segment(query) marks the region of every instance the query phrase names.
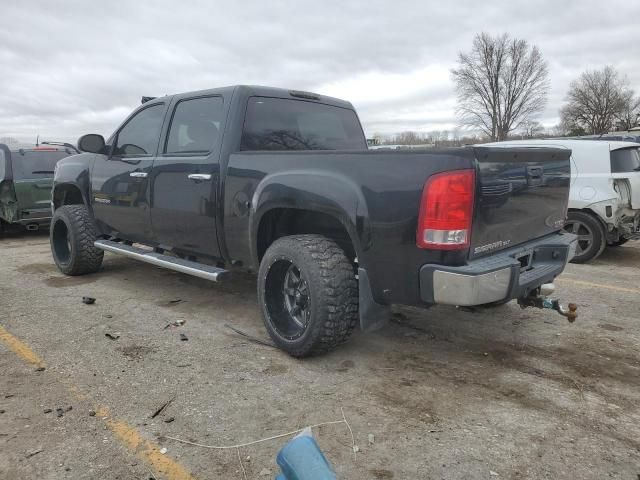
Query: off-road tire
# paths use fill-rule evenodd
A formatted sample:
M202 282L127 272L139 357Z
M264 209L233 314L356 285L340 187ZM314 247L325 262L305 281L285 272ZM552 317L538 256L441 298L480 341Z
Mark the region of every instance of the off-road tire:
M320 235L295 235L278 239L268 248L261 262L258 277L258 296L265 326L269 334L278 347L295 357L305 357L327 352L347 341L358 323L358 286L353 266L342 249L332 240ZM267 295L274 292L267 292L267 285L273 285L272 271L277 263L290 262L298 268L302 278L308 286L309 294L309 319L305 328L298 338L292 339L282 335L277 329L267 303Z
M67 275L74 276L82 275L98 271L103 261L104 252L93 245L98 236L94 222L86 206L82 205L64 205L57 209L53 216L50 229L50 242L54 261L61 272ZM67 240L62 244L64 235Z
M595 259L602 253L607 245L606 238L606 234L603 226L599 220L593 216L591 214L579 211L570 211L568 214L568 225L572 220L577 221L587 226L592 233L593 241L590 247L580 254L576 253L576 254L571 261L573 263L585 263Z

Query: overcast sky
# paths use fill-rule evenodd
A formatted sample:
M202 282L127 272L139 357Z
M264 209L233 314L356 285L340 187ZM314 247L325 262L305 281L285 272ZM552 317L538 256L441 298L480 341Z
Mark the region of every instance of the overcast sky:
M551 87L548 106L538 119L546 126L555 125L568 84L584 70L611 64L628 77L631 86L640 92L640 1L528 1L482 2L461 0L436 2L416 1L246 1L242 2L190 1L19 1L0 0L0 137L12 136L24 141L36 138L74 141L84 132L110 134L144 95L154 96L242 83L307 90L348 99L357 107L367 134L456 129L455 98L450 73L459 50L469 50L474 35L479 32L508 33L538 46L549 64Z

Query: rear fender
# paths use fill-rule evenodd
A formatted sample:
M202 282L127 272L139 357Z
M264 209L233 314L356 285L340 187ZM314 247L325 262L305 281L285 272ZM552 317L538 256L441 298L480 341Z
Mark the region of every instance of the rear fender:
M251 243L251 255L253 264L257 268L259 264L258 247L258 233L260 222L265 214L274 208L284 208L305 210L327 214L338 220L347 232L358 257L370 241L369 217L365 201L360 188L352 181L334 173L304 170L284 172L266 176L256 188L251 201L251 218L249 223Z

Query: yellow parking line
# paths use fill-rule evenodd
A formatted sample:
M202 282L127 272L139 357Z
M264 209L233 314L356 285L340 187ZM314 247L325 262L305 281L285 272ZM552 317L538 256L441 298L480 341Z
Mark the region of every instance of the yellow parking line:
M0 325L0 340L19 357L23 360L39 367L44 367L45 365L38 355L30 349L27 345L11 334L4 328Z
M559 278L558 281L563 282L573 283L579 285L596 288L601 288L625 292L634 293L640 294L640 289L628 288L605 284L601 284L584 281L571 279L567 278Z
M141 459L158 475L162 475L168 480L195 480L188 470L170 457L159 452L161 448L158 444L146 439L130 425L123 421L109 417L109 410L105 407L98 407L96 411L96 416L103 418L107 427L126 448ZM0 340L21 359L31 364L41 367L45 365L38 355L30 349L27 345L0 326ZM88 397L74 385L69 385L68 389L76 398L84 400Z
M127 448L134 453L152 468L157 473L161 473L171 480L193 480L194 478L184 467L170 458L160 452L161 447L157 444L151 441L145 439L131 426L125 422L115 419L110 418L108 409L101 407L96 410L96 416L105 418L106 425Z

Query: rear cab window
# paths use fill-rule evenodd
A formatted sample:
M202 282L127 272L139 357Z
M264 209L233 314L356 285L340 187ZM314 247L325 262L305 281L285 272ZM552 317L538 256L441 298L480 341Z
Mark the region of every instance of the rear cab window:
M68 152L64 150L54 150L23 150L12 152L12 170L14 180L22 180L44 178L49 178L53 177L56 164L60 160L68 156Z
M640 148L630 147L632 148L626 148L610 151L611 171L614 173L640 172Z
M301 150L367 150L366 141L356 113L351 109L302 100L265 97L249 97L241 142L241 150L246 151Z

